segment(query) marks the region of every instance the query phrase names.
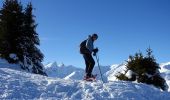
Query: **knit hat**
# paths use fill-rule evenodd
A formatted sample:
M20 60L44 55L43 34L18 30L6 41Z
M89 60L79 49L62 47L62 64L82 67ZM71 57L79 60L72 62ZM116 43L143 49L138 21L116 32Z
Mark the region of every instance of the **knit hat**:
M91 36L94 37L98 38L98 35L95 33Z

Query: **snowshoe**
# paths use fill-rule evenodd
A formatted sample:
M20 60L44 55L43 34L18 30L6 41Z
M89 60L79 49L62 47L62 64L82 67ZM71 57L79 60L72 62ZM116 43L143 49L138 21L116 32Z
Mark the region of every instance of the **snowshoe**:
M84 80L87 81L96 81L96 78L97 74L93 75L91 77L87 76L84 77Z
M97 81L93 78L88 78L83 80L87 81L91 81L89 82Z

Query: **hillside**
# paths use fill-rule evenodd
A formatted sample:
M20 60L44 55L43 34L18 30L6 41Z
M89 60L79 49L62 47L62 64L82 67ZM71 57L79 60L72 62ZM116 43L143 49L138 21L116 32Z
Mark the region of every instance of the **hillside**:
M169 100L170 98L170 93L168 92L162 91L158 89L151 85L148 85L140 83L121 81L116 81L114 76L117 72L121 71L125 68L124 64L108 66L101 66L102 72L105 79L105 83L100 82L100 75L98 76L98 80L95 82L88 82L82 81L84 70L73 66L58 65L56 62L47 64L45 68L49 76L51 73L51 76L49 77L39 75L26 72L20 69L18 65L10 64L5 61L6 60L0 59L0 99L13 99L17 100L30 99L36 99L45 100L49 99L56 100L108 100L140 100L154 100ZM169 86L170 86L170 63L163 63L161 64L160 65L161 69L160 70L161 74L166 80ZM99 72L98 67L95 67L94 72L99 74Z
M140 97L140 100L169 100L170 98L170 94L167 92L163 92L152 86L147 85L143 84L134 83L121 81L109 82L104 84L100 81L94 82L90 82L71 80L67 80L56 78L51 78L39 75L22 72L15 70L7 68L0 68L0 99L17 99L21 100L26 99L36 99L45 100L49 99L56 100L104 100L139 100Z

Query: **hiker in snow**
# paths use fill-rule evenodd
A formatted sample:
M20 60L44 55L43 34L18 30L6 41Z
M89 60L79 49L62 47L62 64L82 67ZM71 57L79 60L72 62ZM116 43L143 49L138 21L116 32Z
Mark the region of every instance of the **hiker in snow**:
M86 74L84 78L86 79L91 78L95 78L94 74L93 76L92 73L93 69L95 64L95 62L92 56L92 52L94 56L95 56L98 51L98 48L95 48L94 50L94 45L93 44L96 39L97 41L98 35L96 34L91 34L93 35L89 35L88 39L85 40L81 42L80 47L80 53L82 54L85 61L86 66L85 71Z

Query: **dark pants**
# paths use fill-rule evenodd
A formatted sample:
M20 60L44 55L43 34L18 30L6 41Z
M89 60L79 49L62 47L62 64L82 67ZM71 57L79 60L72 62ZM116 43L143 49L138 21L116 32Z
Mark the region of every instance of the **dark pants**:
M92 71L94 67L95 63L95 62L91 54L83 54L83 55L85 62L86 66L85 70L86 74L87 77L91 77L92 75Z

